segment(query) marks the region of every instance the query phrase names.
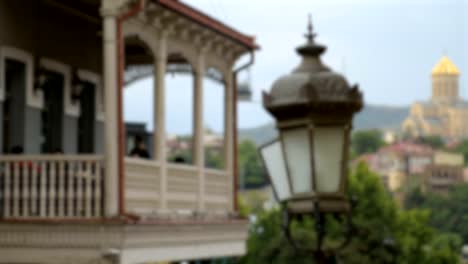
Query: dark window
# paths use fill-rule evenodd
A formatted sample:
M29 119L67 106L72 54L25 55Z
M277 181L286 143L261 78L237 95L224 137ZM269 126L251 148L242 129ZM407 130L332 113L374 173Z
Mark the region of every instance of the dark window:
M78 130L78 153L94 153L95 121L95 85L86 81L83 85L83 89L80 95L80 109L81 111L79 119Z
M44 107L42 113L42 129L43 141L41 147L41 151L44 153L52 153L63 150L62 142L63 130L64 88L64 77L57 73L48 72L47 80L42 88L44 92Z
M3 106L3 118L2 122L3 128L3 136L2 140L4 153L9 153L15 147L19 147L24 148L24 113L25 105L26 83L26 64L10 59L5 59L5 100Z

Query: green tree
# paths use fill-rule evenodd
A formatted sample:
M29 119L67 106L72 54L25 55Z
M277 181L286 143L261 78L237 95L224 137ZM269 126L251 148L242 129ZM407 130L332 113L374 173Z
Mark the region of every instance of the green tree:
M268 182L261 160L258 153L256 145L252 141L246 140L239 143L239 171L241 179L242 187L252 187L264 185Z
M384 144L380 130L367 130L365 131L358 131L353 133L351 141L351 150L354 155L360 155L366 153L371 153L376 151Z
M352 217L357 231L353 236L351 243L339 254L343 263L358 264L391 263L414 264L426 264L459 263L457 257L460 247L459 239L452 235L448 236L439 234L429 224L430 212L426 210L419 210L415 209L406 211L400 209L386 192L378 176L371 172L364 164L359 164L349 179L349 193L357 198L358 202L353 211ZM281 217L280 210L276 209L258 215L257 221L252 225L248 242L248 254L240 261L247 264L254 263L258 264L269 263L311 263L311 256L295 252L283 236L280 228L281 224ZM304 222L295 222L292 227L294 236L303 247L313 249L315 242L313 219L306 218ZM343 240L343 225L330 217L326 232L330 235L324 246L336 245Z
M466 222L468 219L468 194L468 184L461 184L456 186L446 195L439 195L432 193L421 193L417 188L406 195L405 204L406 208L424 208L429 210L432 212L430 216L430 224L435 228L443 232L454 233L460 235L464 243L468 243L468 226Z
M223 157L222 150L217 148L205 148L205 166L209 168L217 169L221 169L224 168L224 161Z
M460 153L463 154L464 158L465 165L468 165L468 140L464 140L462 143L457 146L455 150Z
M428 145L436 149L440 149L444 147L445 145L445 143L442 137L438 136L424 136L426 137L422 137L418 140L420 143Z

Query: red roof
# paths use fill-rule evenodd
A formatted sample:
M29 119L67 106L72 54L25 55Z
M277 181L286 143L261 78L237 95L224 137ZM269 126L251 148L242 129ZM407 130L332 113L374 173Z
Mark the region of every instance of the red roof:
M242 45L251 50L259 49L259 46L255 42L255 37L246 35L241 33L217 20L188 5L177 0L152 0L155 2L166 8L182 15L203 26L213 30L237 42Z
M430 155L433 153L433 149L429 146L421 144L418 144L410 142L398 142L380 149L379 152L395 152L401 154L423 155Z

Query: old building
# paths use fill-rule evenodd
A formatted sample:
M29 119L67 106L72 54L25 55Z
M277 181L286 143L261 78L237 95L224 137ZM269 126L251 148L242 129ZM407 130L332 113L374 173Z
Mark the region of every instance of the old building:
M441 151L434 152L433 163L426 167L422 184L422 190L428 192L433 192L442 194L446 194L450 189L452 187L458 184L465 182L464 177L464 159L462 154L456 153L452 153Z
M257 46L254 39L179 1L172 0L1 0L0 6L0 151L0 263L143 263L189 261L244 255L247 232L247 221L237 215L236 174L236 128L237 72L251 65ZM193 75L194 136L192 164L179 164L168 161L166 149L166 121L165 75L168 70ZM152 133L151 159L127 158L122 100L124 84L149 75L154 77L153 109L155 129ZM224 125L223 168L206 168L203 138L203 90L205 78L213 78L224 85ZM233 64L244 54L251 59L236 69Z
M432 163L433 151L431 147L410 142L399 142L383 147L374 154L365 156L365 159L368 163L370 168L381 176L383 182L389 191L394 192L398 191L410 177L416 177L424 172L426 166Z
M409 115L402 124L402 129L405 133L415 137L424 136L440 136L448 140L453 140L463 138L468 136L468 124L466 121L468 118L468 104L464 99L460 97L459 77L460 73L457 67L451 61L448 57L444 56L435 66L432 71L432 96L430 100L425 102L416 102L411 107Z

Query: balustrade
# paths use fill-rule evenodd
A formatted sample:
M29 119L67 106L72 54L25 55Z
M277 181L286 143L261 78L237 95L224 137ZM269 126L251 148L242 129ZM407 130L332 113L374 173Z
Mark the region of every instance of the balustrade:
M97 218L103 215L103 158L99 156L83 155L74 156L66 155L11 155L0 157L0 218L7 219L46 218Z

